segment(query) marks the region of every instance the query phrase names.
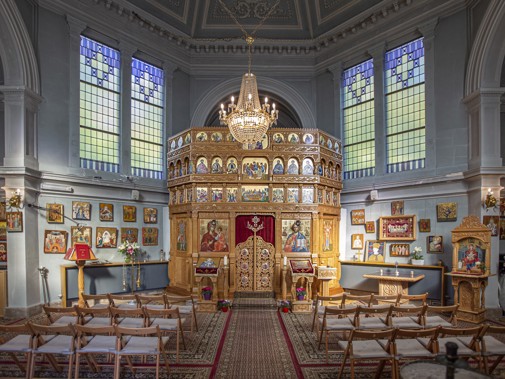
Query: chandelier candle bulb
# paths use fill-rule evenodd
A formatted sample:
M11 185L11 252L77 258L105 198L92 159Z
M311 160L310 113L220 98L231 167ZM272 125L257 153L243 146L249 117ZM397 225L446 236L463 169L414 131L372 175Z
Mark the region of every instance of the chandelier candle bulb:
M286 266L287 264L287 256L284 256L283 259L283 265Z

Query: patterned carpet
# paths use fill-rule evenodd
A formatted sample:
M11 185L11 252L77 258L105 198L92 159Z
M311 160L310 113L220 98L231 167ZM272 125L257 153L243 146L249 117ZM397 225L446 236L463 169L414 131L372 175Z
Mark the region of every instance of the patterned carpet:
M170 376L166 375L162 368L160 377L164 378L187 379L222 378L238 378L242 379L255 378L326 379L337 378L343 354L332 353L327 364L324 348L318 349L316 332L311 332L312 315L308 314L281 313L269 308L257 309L242 309L238 308L226 313L221 312L211 313L198 313L199 332L186 338L187 349L180 349L180 363L175 363L174 343L169 345ZM0 356L0 378L18 378L23 376L8 356ZM113 365L108 363L101 373L92 373L85 362L81 367L81 378L112 378ZM374 377L377 363L370 361L357 366L356 378L366 379ZM36 370L36 377L47 378L66 378L65 370L62 374L54 372L48 363L44 363ZM125 367L122 371L122 378L152 378L155 370L140 370L134 376ZM505 378L505 360L494 373L495 378ZM391 378L391 371L387 364L380 378ZM348 364L343 378L350 378ZM38 315L35 320L40 321L46 316ZM25 321L20 319L16 323Z

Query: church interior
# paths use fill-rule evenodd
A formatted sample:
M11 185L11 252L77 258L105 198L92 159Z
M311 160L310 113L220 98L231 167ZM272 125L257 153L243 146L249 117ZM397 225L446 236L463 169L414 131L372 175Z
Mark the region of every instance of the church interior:
M0 345L0 377L138 377L137 367L147 366L141 375L184 378L247 377L325 378L348 377L423 378L442 369L475 378L505 377L505 207L505 70L505 0L201 0L1 0L0 5Z

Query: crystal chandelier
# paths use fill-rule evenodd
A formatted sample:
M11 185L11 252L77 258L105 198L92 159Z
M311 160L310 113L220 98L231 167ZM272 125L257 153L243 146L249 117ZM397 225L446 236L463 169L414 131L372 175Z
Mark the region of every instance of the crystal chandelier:
M260 141L270 126L277 123L278 113L274 102L271 107L266 96L263 104L260 103L258 92L256 77L251 71L252 52L253 36L247 33L221 0L221 4L243 31L245 35L245 40L248 46L248 72L243 75L239 96L236 105L234 96L231 97L231 101L226 110L224 104L221 104L221 108L219 112L219 118L222 125L227 125L231 133L236 140L244 144L254 144ZM270 10L260 23L252 34L260 27L279 3L279 0Z

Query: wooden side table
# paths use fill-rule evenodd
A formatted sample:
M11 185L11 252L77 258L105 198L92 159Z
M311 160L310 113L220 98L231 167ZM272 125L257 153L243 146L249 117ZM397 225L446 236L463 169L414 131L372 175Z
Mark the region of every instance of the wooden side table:
M392 269L387 271L380 272L376 272L369 274L364 274L363 277L371 279L376 279L379 283L379 295L395 295L399 294L408 295L408 287L409 283L413 283L419 281L426 276L423 274L415 274L413 270L410 274L403 274L399 273L398 276Z

